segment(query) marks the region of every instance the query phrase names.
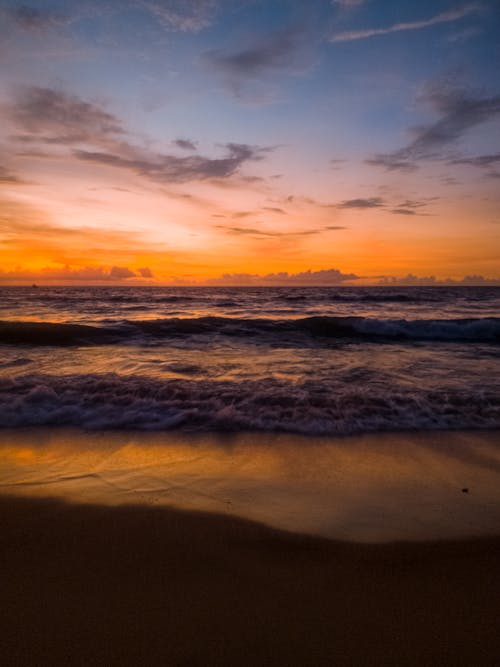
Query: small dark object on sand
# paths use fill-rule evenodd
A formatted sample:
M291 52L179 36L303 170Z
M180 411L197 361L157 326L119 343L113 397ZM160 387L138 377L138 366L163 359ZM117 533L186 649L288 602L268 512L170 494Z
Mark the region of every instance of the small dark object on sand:
M465 493L469 493L469 489L466 487L464 488L462 488L462 492Z

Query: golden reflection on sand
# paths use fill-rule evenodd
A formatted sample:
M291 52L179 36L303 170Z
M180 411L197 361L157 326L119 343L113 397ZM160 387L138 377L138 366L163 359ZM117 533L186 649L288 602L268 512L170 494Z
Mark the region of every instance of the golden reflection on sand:
M0 492L34 496L54 496L77 502L153 504L232 514L263 522L276 527L341 539L367 541L433 539L495 534L500 533L500 450L497 433L480 432L381 434L342 438L308 438L290 435L248 434L229 435L211 434L85 433L73 430L29 429L0 432Z

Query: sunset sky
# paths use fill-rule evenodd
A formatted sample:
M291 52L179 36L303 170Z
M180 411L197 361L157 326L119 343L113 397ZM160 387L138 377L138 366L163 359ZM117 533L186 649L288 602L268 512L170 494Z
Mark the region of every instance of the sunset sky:
M0 0L0 283L237 284L325 283L362 284L384 281L429 282L429 276L467 282L500 281L500 1L454 2L447 0L100 0L21 2Z

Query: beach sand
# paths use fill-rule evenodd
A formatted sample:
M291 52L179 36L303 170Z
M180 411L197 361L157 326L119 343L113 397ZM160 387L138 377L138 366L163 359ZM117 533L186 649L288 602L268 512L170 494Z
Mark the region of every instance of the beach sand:
M448 434L444 436L377 436L343 440L311 440L305 452L306 440L285 436L266 440L257 435L231 438L170 435L98 434L34 429L2 433L0 477L1 664L9 666L120 665L500 665L500 538L497 440L494 434Z
M111 507L69 504L59 500L0 497L2 598L0 627L3 665L255 665L498 665L500 658L499 608L500 592L500 539L487 539L452 542L370 545L338 542L280 532L251 522L226 516L140 506Z

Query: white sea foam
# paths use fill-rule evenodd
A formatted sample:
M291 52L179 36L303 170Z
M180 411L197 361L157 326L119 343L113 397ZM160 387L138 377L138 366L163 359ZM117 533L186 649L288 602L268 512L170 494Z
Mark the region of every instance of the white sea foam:
M11 427L33 425L70 425L93 429L102 428L152 430L179 428L195 430L252 430L283 431L312 434L344 434L367 431L394 430L500 428L500 397L493 391L482 390L466 391L405 389L362 384L330 385L312 380L298 384L266 379L256 381L226 382L183 380L160 381L144 377L88 374L75 376L33 375L3 379L0 383L0 427Z

